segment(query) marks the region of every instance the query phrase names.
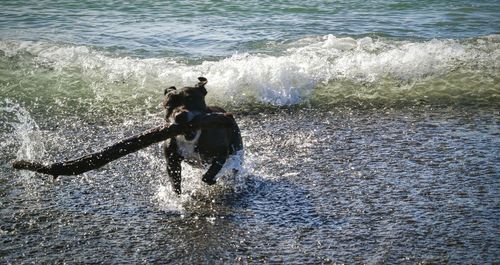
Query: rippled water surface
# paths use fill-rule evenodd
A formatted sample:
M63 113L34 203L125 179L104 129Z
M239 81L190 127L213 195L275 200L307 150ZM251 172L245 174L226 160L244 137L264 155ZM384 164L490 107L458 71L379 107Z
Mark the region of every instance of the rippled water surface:
M243 131L246 150L245 172L234 178L222 177L217 186L208 188L203 185L196 170L188 170L184 184L186 194L179 198L173 195L165 178L165 170L159 146L148 148L103 168L77 177L62 177L57 180L26 172L12 172L5 163L2 168L1 211L2 261L7 262L105 262L240 263L278 262L283 263L416 263L421 262L444 263L495 263L498 258L498 171L499 127L498 110L413 109L409 110L366 111L338 110L329 112L313 110L279 111L237 116ZM42 125L26 137L40 136L51 156L61 150L66 156L81 152L82 143L102 144L97 138L123 138L119 131L82 123L77 126L63 126L56 132ZM6 145L1 153L3 162L13 157L14 146ZM47 140L60 133L66 136L54 143ZM130 125L130 131L142 131L142 125Z
M91 45L127 53L136 53L146 56L165 56L176 54L190 57L195 56L218 56L231 54L236 51L267 50L267 46L309 36L322 35L326 33L354 36L383 36L416 39L470 37L494 34L498 34L500 6L496 0L468 1L387 1L383 0L367 1L326 1L314 0L301 3L294 1L170 1L162 2L145 0L126 3L118 1L76 1L70 0L60 1L44 0L38 1L25 0L3 2L0 34L8 39L40 40Z

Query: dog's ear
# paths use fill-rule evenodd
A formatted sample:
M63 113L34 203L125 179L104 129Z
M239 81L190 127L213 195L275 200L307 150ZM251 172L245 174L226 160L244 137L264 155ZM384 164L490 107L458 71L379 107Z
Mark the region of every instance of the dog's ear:
M205 77L199 77L198 79L199 81L197 85L196 86L202 89L202 93L205 95L207 94L207 90L206 90L205 86L208 81Z
M177 89L176 88L175 86L171 86L171 87L165 89L164 91L164 95L168 94L168 93L173 91Z
M208 81L205 77L198 77L199 83L197 85L198 87L202 87L205 86Z

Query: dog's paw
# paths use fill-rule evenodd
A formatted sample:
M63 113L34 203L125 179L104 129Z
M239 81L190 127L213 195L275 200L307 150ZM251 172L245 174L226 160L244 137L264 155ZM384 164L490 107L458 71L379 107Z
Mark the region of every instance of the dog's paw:
M215 178L211 177L204 176L202 179L202 181L206 183L208 185L214 185L216 182Z

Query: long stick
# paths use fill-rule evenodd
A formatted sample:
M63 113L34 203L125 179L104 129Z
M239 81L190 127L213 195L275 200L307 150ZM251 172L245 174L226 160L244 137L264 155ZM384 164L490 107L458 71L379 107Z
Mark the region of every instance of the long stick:
M233 125L233 119L231 114L227 113L212 113L202 117L198 117L193 121L188 124L165 126L160 126L139 134L132 136L112 145L107 147L100 151L78 158L62 162L58 162L51 164L46 164L34 161L20 160L13 161L12 165L14 169L25 170L29 170L54 176L56 178L61 175L77 175L101 167L110 162L126 155L167 139L194 129L213 127L227 127Z

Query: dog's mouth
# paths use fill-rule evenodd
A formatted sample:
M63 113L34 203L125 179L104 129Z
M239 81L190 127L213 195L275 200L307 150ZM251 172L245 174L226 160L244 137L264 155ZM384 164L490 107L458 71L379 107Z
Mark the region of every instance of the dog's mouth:
M189 141L193 140L196 136L197 132L194 130L190 131L189 131L183 134L185 139L188 141Z

